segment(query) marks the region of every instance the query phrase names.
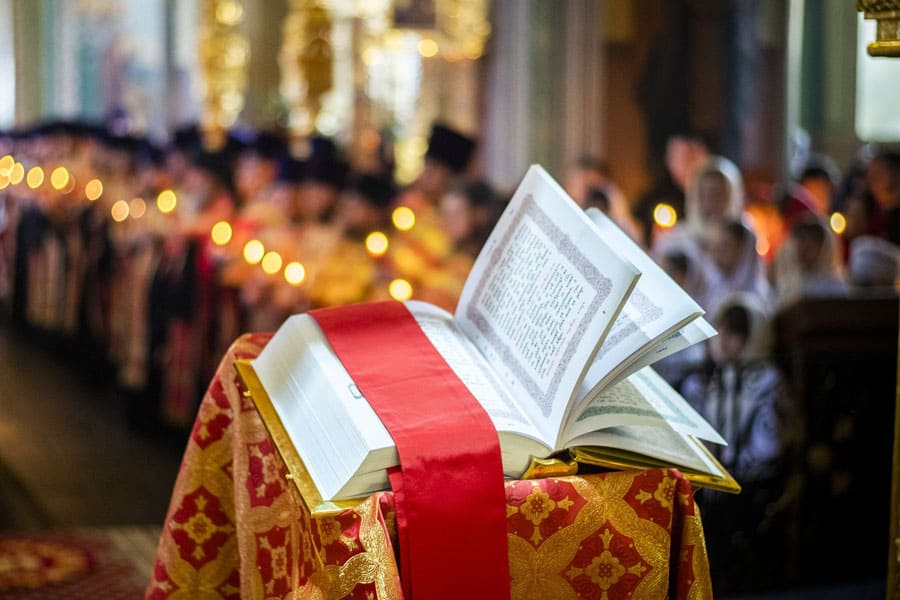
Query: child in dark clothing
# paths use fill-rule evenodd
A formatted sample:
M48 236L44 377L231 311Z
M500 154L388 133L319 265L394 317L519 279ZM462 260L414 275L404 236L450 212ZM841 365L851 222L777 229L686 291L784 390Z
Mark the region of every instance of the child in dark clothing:
M753 295L740 293L725 299L714 316L719 335L711 340L712 369L704 384L694 385L704 393L694 397L694 403L728 442L728 446L715 448L716 457L744 488L738 496L704 490L697 496L703 516L714 586L717 593L745 591L766 586L760 573L777 576L780 561L774 549L780 547L777 508L785 490L782 468L788 445L788 428L784 381L778 369L768 356L769 332L769 317Z

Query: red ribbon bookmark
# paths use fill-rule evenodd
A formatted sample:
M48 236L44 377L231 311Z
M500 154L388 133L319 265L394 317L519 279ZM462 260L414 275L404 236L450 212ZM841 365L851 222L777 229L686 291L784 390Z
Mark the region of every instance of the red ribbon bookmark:
M401 466L389 473L395 497L399 541L401 576L405 597L420 600L463 598L469 600L510 598L510 589L505 498L501 454L496 430L484 410L423 333L409 310L402 303L389 301L310 311L359 389L381 419L397 446Z

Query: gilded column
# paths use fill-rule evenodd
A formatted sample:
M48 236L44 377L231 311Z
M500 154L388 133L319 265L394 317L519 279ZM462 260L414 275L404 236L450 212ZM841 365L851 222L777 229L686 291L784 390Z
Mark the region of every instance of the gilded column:
M236 28L243 19L243 6L236 0L204 0L201 11L198 41L198 59L201 78L201 108L200 123L206 145L213 150L224 144L227 129L235 123L244 105L244 94L246 83L246 70L250 54L249 45L245 37L236 32Z

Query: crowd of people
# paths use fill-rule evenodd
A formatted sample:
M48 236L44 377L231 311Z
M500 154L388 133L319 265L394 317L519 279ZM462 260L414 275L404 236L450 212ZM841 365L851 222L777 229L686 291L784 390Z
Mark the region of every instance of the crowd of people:
M314 308L362 301L415 296L452 310L474 258L502 207L492 187L482 181L461 177L475 149L475 141L441 124L433 127L421 177L405 190L396 188L387 165L364 171L353 169L333 142L324 138L309 139L298 160L288 139L270 132L233 131L215 152L208 149L195 126L176 131L167 147L80 123L55 122L1 136L0 153L0 302L14 325L67 350L87 372L114 378L135 427L188 429L218 359L237 336L246 331L273 331L288 315Z
M751 191L740 170L730 159L710 153L701 141L688 135L672 137L666 155L671 176L659 196L649 195L638 202L636 216L645 215L644 240L653 257L702 305L719 334L702 347L689 349L657 363L657 368L727 440L729 446L712 448L718 459L745 489L739 497L702 493L700 497L716 588L721 592L757 589L767 580L760 573L778 573L777 554L769 550L784 543L772 521L790 504L791 455L801 444L804 403L813 399L791 398L791 387L773 354L778 318L800 302L814 299L895 296L900 264L900 152L890 148L863 148L856 163L843 176L828 157L806 153L789 183Z
M176 130L167 146L77 122L55 122L0 135L0 298L15 324L58 340L73 341L89 366L111 366L120 389L140 407L135 416L178 427L189 426L203 386L221 353L242 331L272 331L290 314L313 308L366 300L415 297L452 310L470 267L505 203L488 182L466 175L477 142L444 125L433 126L420 178L402 190L394 184L389 163L354 170L331 139L309 139L299 160L288 138L271 132L233 131L211 152L196 126ZM560 178L577 204L601 208L699 302L722 332L739 323L750 324L738 332L745 345L770 325L775 312L806 297L845 296L857 289L894 289L900 249L900 154L891 150L863 153L844 178L827 156L805 156L790 184L752 193L735 162L714 154L695 136L681 134L670 137L665 153L668 176L631 206L601 160L582 156ZM747 361L740 351L724 349L726 334L707 345L673 356L658 365L659 371L725 431L737 428L741 416L705 407L723 386L722 370ZM752 360L761 360L767 352L756 348Z
M0 305L13 325L65 349L86 372L114 378L134 427L188 428L219 357L242 331L273 331L288 315L310 309L366 300L418 298L453 310L468 271L505 203L488 182L467 175L477 142L441 124L433 126L420 178L403 190L394 185L390 163L355 169L331 140L314 137L299 152L289 139L271 132L234 131L212 152L195 126L179 129L165 146L81 123L55 122L0 135ZM667 177L630 204L601 160L582 156L560 178L578 205L602 209L698 301L720 334L709 342L664 359L656 367L730 442L717 451L719 460L746 487L776 479L791 435L791 408L783 378L772 360L772 321L779 311L810 297L843 297L875 290L894 294L900 256L900 152L866 147L843 177L830 158L805 153L788 185L747 185L737 164L715 154L695 135L674 135L666 148Z

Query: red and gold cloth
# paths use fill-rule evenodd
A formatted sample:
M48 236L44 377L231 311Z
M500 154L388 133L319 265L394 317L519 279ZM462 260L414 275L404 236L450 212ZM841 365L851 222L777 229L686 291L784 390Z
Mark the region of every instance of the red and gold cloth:
M396 599L402 597L395 553L396 534L392 493L379 493L337 517L311 520L252 402L245 396L233 366L234 360L254 358L269 339L268 333L242 336L225 355L202 403L175 487L146 597L151 599L286 598L361 598ZM517 599L706 598L712 597L702 526L689 483L675 470L653 470L641 472L619 472L506 483L506 508L512 597ZM446 585L467 574L457 572L454 557L447 556Z

